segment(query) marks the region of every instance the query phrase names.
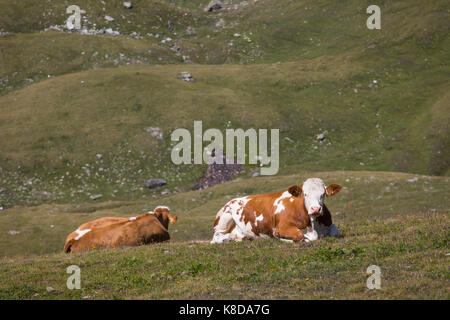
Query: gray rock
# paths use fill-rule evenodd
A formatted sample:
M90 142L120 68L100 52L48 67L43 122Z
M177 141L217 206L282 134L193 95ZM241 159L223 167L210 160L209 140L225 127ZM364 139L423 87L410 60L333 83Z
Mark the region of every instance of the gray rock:
M173 31L174 30L174 26L172 22L170 21L168 21L167 27L169 31Z
M90 198L91 200L95 200L99 199L104 195L100 194L95 194L97 195L91 195Z
M128 9L131 9L133 7L131 2L123 2L124 7Z
M318 135L317 136L316 138L321 141L323 141L325 139L325 135L322 133Z
M144 186L151 189L154 188L156 188L167 184L166 180L162 179L149 179L144 181Z
M46 291L49 292L56 290L54 288L49 286L50 287L46 287Z
M223 8L224 6L224 4L220 1L216 0L212 0L204 9L205 12L210 12L219 10Z
M107 15L104 17L106 21L111 22L113 22L115 19L112 17L108 15Z
M170 194L170 190L169 189L165 189L165 190L161 192L161 195L165 195Z
M417 182L418 180L418 178L416 177L410 179L408 179L407 182L412 182L410 183L414 182Z

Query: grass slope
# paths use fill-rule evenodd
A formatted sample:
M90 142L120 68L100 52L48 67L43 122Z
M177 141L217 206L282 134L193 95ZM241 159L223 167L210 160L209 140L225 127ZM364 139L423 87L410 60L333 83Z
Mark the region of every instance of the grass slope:
M231 198L246 195L284 190L293 184L299 184L309 177L320 177L327 183L340 183L344 188L337 196L328 199L327 203L333 215L333 219L338 226L345 228L348 223L356 221L369 221L375 224L388 218L401 216L415 212L437 212L448 214L449 204L448 178L385 172L374 172L337 171L333 172L303 172L294 175L243 179L223 184L204 190L176 193L157 199L150 197L144 199L95 203L69 204L47 204L36 206L16 206L0 214L0 252L2 256L46 254L56 252L61 252L66 236L84 222L106 216L135 216L153 209L159 205L167 205L180 218L177 224L169 226L173 243L197 240L210 240L212 236L212 225L217 211ZM14 235L8 234L11 229L21 233Z
M15 207L0 215L0 251L4 257L0 258L0 298L7 299L286 299L448 299L448 226L449 222L448 201L448 178L420 176L402 173L380 172L319 172L275 177L264 177L231 182L205 190L171 195L159 200L147 201L112 202L93 205L43 205L35 207ZM326 202L344 237L339 239L322 239L313 243L288 244L272 239L217 245L204 244L210 239L215 212L230 198L246 194L279 190L311 176L318 176L329 182L341 183L344 187L340 193ZM152 208L159 204L169 204L179 217L177 224L170 226L172 242L139 247L89 251L84 253L68 255L61 252L65 236L83 222L103 216L131 216ZM366 287L366 267L377 264L382 270L382 289L369 291ZM66 268L74 264L81 268L82 290L68 290ZM21 233L12 236L6 233L11 228Z
M346 238L321 240L311 244L292 245L273 240L266 240L218 245L187 243L172 243L129 249L105 250L74 255L54 254L33 258L4 258L0 260L0 298L6 299L221 299L449 299L447 258L449 216L438 213L416 214L412 216L405 215L375 223L362 222L346 224L343 230ZM381 290L366 290L366 268L374 264L381 268ZM68 290L66 286L67 277L66 268L75 264L81 268L81 290ZM47 292L46 287L53 287L53 291Z
M53 25L63 29L68 1L23 0L15 2L0 0L0 205L9 209L0 212L0 298L40 299L51 298L190 298L327 298L331 299L374 298L423 298L448 299L448 255L449 94L449 9L447 1L381 1L382 30L366 29L368 1L283 0L229 1L230 8L209 14L202 11L205 1L165 0L134 0L132 10L124 9L122 2L81 0L77 3L84 11L82 25L89 29L113 29L121 35L84 35L68 32L45 31ZM296 245L271 240L214 246L192 242L210 240L213 218L218 209L234 196L281 190L314 175L345 186L341 193L327 202L344 237ZM249 166L237 180L202 191L189 191L205 170L203 165L175 166L170 160L172 130L181 127L192 129L194 120L203 120L203 128L280 128L280 170L277 176L251 178L257 168ZM72 255L61 254L65 236L83 222L105 216L132 216L168 204L181 220L171 227L172 242L136 248L104 250ZM366 291L366 268L374 263L382 269L382 290ZM67 265L78 264L82 270L82 290L66 290ZM167 179L170 195L161 195L161 189L145 190L141 180L155 177ZM180 71L189 71L197 81L189 83L175 79ZM149 127L161 127L163 139L156 139L145 130ZM320 143L315 136L326 131L326 139ZM114 22L106 22L105 15L113 16ZM99 194L103 197L95 201L90 198ZM175 29L168 30L169 20Z

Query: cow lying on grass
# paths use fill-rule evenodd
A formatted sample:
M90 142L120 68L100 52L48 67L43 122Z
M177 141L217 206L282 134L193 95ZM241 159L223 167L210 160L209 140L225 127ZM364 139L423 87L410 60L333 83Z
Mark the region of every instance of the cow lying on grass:
M312 241L324 236L339 237L340 233L336 226L332 223L331 214L323 202L325 196L333 196L343 188L337 184L326 186L320 178L311 178L306 180L302 186L292 186L286 191L248 196L231 200L218 212L214 224L214 235L211 243L221 243L225 241L241 241L245 239L255 239L261 237L273 237L294 242L303 241Z
M154 212L149 212L136 217L127 218L107 217L102 218L82 224L79 228L67 237L63 252L78 252L96 248L106 248L128 246L137 246L155 242L169 241L170 237L168 231L169 222L173 223L177 221L177 217L169 213L169 207L160 206L155 208Z

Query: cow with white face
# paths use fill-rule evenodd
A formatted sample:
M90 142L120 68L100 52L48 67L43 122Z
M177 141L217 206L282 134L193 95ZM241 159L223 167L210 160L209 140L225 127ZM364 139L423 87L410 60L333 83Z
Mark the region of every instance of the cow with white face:
M337 194L343 188L337 184L326 185L320 178L309 178L300 186L294 185L284 191L248 196L231 200L217 213L214 225L214 234L211 243L219 243L227 241L241 241L245 239L254 239L268 237L273 237L283 240L298 242L299 241L313 241L325 236L340 237L339 229L332 223L331 215L324 202L324 198Z
M309 178L303 183L302 190L304 201L304 205L310 218L311 226L306 229L305 237L314 240L326 236L335 237L339 237L340 233L338 229L331 221L331 215L324 203L325 196L331 197L340 191L342 187L336 184L331 184L327 187L321 178Z

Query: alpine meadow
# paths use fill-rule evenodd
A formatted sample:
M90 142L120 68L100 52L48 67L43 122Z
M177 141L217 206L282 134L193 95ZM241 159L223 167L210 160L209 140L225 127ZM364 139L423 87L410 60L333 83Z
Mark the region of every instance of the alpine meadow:
M450 2L445 0L410 1L406 0L235 0L221 1L195 0L133 0L129 2L92 0L0 0L0 300L96 299L233 299L419 299L450 300L449 230L450 222L450 37ZM324 237L313 241L285 242L276 237L211 244L217 212L234 198L284 191L314 177L342 186L339 193L324 200L342 237ZM170 241L131 246L92 247L84 252L64 252L66 237L84 223L106 217L134 218L167 206L178 220L169 226ZM257 161L262 143L258 135L258 153L245 149L243 164L211 164L206 161L195 162L193 150L203 153L207 128L223 133L224 143L227 130L267 130L267 150L275 162L270 130L279 130L277 174L265 174ZM182 127L192 134L192 161L173 163L173 153L177 143L171 134ZM80 289L67 288L68 266L78 266L82 275ZM378 5L381 13L381 28L368 28L370 5ZM368 266L380 267L381 285L375 289L368 287ZM80 7L80 28L69 29L67 23L71 4ZM193 133L198 120L204 128L199 150Z

